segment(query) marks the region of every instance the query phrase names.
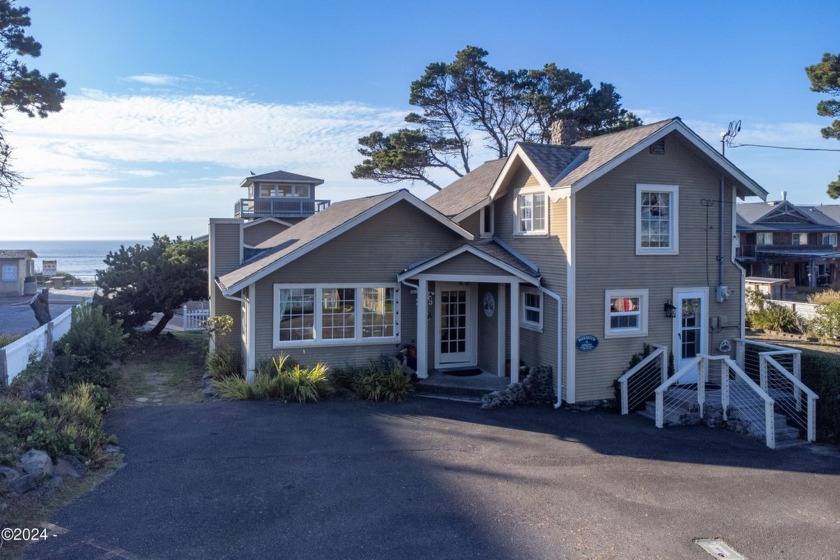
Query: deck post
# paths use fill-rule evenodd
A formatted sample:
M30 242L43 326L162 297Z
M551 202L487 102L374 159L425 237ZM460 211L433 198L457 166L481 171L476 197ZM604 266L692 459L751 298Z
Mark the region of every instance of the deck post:
M510 302L510 372L511 385L519 382L520 340L520 298L519 281L516 279L510 282L511 295Z

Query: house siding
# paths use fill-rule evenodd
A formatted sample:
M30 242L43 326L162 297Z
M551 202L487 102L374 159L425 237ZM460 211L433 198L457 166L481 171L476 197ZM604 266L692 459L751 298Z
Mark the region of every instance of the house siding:
M540 185L537 179L524 164L520 164L508 183L502 187L494 203L495 236L512 247L517 252L538 266L542 279L542 286L559 295L565 302L567 285L567 256L569 248L569 238L567 229L568 215L567 202L564 198L553 204L548 199L548 234L541 236L514 236L514 190L523 187ZM556 300L543 295L543 328L541 332L520 327L520 360L529 366L552 366L555 388L557 384L558 328L562 328L558 321ZM565 376L568 366L565 353L562 365ZM520 305L520 302L511 302L508 291L508 305ZM507 348L507 357L511 353Z
M709 316L723 318L723 328L709 336L708 351L712 353L722 339L738 336L740 329L740 270L731 260L732 188L727 186L725 212L725 280L731 291L730 300L724 303L715 303L714 295L718 274L719 175L694 155L694 150L674 134L666 138L666 154L658 155L642 152L576 194L576 331L569 336L596 335L601 341L596 351L576 353L576 385L578 402L614 397L613 383L625 370L632 355L642 351L644 344L663 344L672 350L673 329L677 327L675 319L664 317L664 302L673 298L673 288L709 287ZM636 187L637 183L679 185L679 255L635 255L635 221ZM629 338L604 338L605 289L649 289L648 336Z
M273 328L274 284L281 283L395 283L397 274L413 263L434 257L454 248L464 241L461 236L419 211L408 202L400 202L365 221L323 246L316 249L258 281L256 285L256 361L285 353L304 364L316 360L335 367L361 364L384 353L394 354L396 350L394 343L329 346L321 345L298 348L275 349ZM416 296L407 285L399 285L400 306L399 311L400 340L405 343L416 339ZM383 243L384 232L388 233L388 243Z
M469 253L464 253L426 270L422 274L439 274L462 275L491 275L496 276L503 275L507 275L508 273L489 262L479 257Z
M289 226L282 225L272 220L266 220L261 223L252 225L243 229L243 243L247 246L255 246L286 230Z
M472 214L466 218L459 222L459 225L470 233L474 235L477 240L480 236L480 211L479 211Z
M230 333L226 335L215 335L215 344L224 345L234 348L240 348L240 340L242 335L241 306L240 302L223 297L221 291L216 284L214 279L241 266L241 221L225 219L223 220L211 220L210 227L210 237L211 241L209 250L213 251L211 262L212 266L210 271L211 311L212 316L230 315L235 322Z

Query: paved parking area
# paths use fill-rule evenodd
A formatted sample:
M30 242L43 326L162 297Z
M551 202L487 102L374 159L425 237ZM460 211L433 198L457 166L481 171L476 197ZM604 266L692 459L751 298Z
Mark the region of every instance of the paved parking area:
M418 398L399 405L378 405L348 401L303 405L268 402L216 402L122 410L111 413L109 422L124 448L127 465L95 489L61 511L52 520L61 534L28 549L26 558L284 558L307 559L622 558L710 559L692 539L720 537L749 559L823 559L840 557L840 459L835 450L799 449L773 452L758 442L721 430L693 426L658 430L642 417L539 409L483 411L469 404Z
M30 332L39 326L33 311L29 305L33 296L0 296L0 334L11 335L22 335ZM51 291L50 296L50 311L52 318L56 317L66 310L83 301L92 294L92 290L80 290L62 290L57 292Z

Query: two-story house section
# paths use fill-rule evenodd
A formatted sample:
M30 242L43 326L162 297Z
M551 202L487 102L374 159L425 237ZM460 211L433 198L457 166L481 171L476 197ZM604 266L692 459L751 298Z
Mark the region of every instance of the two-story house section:
M240 226L211 219L211 272L215 298L237 308L238 331L226 340L241 350L243 365L251 373L259 361L283 352L304 363L324 362L337 368L394 352L396 344L416 344L418 377L449 369L477 368L517 382L520 363L553 368L558 398L570 403L613 398L613 382L623 373L631 356L650 343L668 347L678 366L701 353L716 353L722 340L743 335L743 271L734 261L735 199L750 196L766 198L766 192L688 128L679 118L674 118L628 130L575 141L573 127L558 125L553 145L517 144L507 158L487 162L423 202L404 190L334 204L256 247L259 253L245 260Z
M811 206L807 205L795 205L787 199L787 193L782 192L782 200L763 203L742 203L737 205L737 228L738 236L737 259L749 276L756 277L792 279L796 286L814 287L819 286L829 286L840 281L838 235L840 231L840 205Z

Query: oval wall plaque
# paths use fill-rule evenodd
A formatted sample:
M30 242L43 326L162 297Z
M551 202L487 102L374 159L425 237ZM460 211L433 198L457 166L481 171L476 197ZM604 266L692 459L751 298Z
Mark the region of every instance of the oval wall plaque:
M580 335L576 340L576 348L581 351L591 351L595 349L598 345L599 341L597 337L593 335Z

